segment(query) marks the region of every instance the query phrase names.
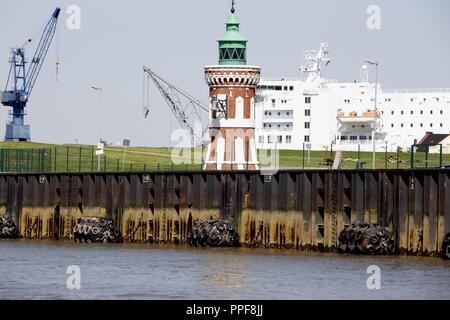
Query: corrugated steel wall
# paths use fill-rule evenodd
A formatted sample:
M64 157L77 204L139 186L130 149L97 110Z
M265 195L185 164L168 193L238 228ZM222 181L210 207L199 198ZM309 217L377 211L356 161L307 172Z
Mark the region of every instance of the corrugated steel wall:
M63 174L0 174L0 207L14 218L22 237L41 239L71 239L73 228L80 216L108 216L113 218L122 231L127 241L154 242L184 242L193 222L200 219L221 217L233 221L240 234L242 245L253 246L289 247L305 249L331 250L337 243L337 237L345 225L357 222L377 223L387 226L394 232L400 253L423 254L435 254L439 253L443 236L450 231L450 169L417 169L413 170L298 170L280 171L272 176L265 176L256 171L202 172Z

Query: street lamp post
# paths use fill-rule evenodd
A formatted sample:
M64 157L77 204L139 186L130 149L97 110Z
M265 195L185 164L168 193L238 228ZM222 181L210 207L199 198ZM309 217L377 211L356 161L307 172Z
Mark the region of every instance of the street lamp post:
M376 152L375 135L376 125L377 103L377 97L378 77L378 62L370 59L367 59L364 61L372 65L375 65L375 84L374 111L374 119L372 127L372 156L372 168L375 169L376 156Z
M96 153L98 157L98 171L100 171L101 159L101 154L103 154L102 141L101 137L102 133L101 126L102 126L102 122L101 118L102 114L102 91L103 91L102 87L101 87L94 85L89 86L94 90L98 91L100 94L100 99L99 114L98 118L99 122L98 127L98 131L99 141L97 145L97 149Z

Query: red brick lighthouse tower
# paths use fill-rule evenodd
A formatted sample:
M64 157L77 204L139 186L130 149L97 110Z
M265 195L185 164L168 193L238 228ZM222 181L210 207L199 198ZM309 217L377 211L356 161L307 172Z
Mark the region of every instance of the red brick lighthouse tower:
M239 23L235 15L234 3L226 25L226 34L218 40L219 48L219 65L205 66L205 79L209 87L210 106L209 115L209 129L210 141L208 145L204 170L259 170L255 141L255 90L260 78L260 67L246 65L246 49L247 41L239 32Z

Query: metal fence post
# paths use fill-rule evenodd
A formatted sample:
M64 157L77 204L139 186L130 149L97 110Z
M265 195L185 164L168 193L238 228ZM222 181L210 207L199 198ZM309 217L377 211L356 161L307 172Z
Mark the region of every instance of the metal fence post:
M91 172L95 171L94 170L94 146L92 146L91 149Z
M79 172L81 172L81 168L82 152L82 147L80 144L79 151Z
M305 166L305 143L303 143L302 152L302 167L304 170Z
M400 160L399 155L400 149L397 145L397 162L396 160L397 164L396 163L397 170L399 168L399 164Z

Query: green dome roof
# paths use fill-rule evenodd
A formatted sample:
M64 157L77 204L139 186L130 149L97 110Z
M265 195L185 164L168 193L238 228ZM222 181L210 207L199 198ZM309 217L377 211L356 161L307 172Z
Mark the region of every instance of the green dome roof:
M246 65L246 46L247 40L240 34L239 29L240 24L234 12L232 12L229 17L226 23L226 32L224 36L218 40L219 46L219 51L220 55L219 62L220 65Z

